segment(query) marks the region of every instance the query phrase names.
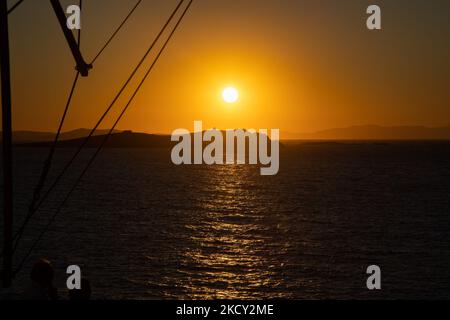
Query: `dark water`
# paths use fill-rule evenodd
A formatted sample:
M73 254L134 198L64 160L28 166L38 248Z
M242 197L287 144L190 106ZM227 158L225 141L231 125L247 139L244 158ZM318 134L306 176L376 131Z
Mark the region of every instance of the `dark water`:
M170 163L170 150L132 150L110 149L103 152L33 255L31 261L44 255L52 260L58 272L58 286L64 287L65 267L77 263L92 283L95 298L157 299L190 298L292 298L300 299L349 298L450 298L450 142L391 142L386 144L368 143L325 143L288 146L281 150L280 173L273 177L261 177L256 166L175 166ZM17 227L26 209L45 154L43 149L17 149L15 159ZM16 258L17 262L50 215L75 175L69 177L28 229ZM374 292L366 289L366 267L372 264L380 265L382 272L382 291ZM55 172L74 151L66 148L57 155ZM26 281L30 266L30 261L16 281L18 292ZM82 165L79 161L73 172L79 171Z

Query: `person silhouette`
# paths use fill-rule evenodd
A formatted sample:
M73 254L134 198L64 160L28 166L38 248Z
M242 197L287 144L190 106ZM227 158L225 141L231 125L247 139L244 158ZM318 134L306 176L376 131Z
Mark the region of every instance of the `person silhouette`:
M30 273L31 283L28 289L25 293L25 298L28 300L57 300L58 296L57 289L53 286L54 270L49 260L43 259L39 259L34 265Z

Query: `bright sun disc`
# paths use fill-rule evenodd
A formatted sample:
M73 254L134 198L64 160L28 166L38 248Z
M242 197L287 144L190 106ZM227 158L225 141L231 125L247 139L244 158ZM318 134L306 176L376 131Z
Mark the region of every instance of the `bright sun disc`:
M238 100L239 96L238 90L233 87L228 87L224 89L222 93L223 100L227 103L234 103Z

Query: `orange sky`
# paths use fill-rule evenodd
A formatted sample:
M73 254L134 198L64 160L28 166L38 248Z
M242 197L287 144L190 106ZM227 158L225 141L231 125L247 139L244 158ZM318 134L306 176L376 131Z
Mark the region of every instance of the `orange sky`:
M383 32L369 32L365 26L365 9L371 1L316 1L196 0L182 25L119 127L136 131L168 133L177 128L192 128L194 120L203 120L204 127L231 128L277 128L292 132L307 132L329 128L365 124L394 125L422 125L437 126L450 124L450 94L447 88L450 81L450 48L449 1L378 1L383 11ZM10 16L13 93L13 122L15 130L55 131L74 74L72 58L48 2L31 1L25 3ZM82 79L64 130L93 126L139 59L178 1L146 1L101 58L88 78ZM93 56L135 1L113 0L87 1L83 17L83 37L82 50L87 60ZM231 84L241 92L239 102L228 106L220 99L221 89ZM122 98L102 128L107 128L126 100ZM66 5L74 1L61 1Z

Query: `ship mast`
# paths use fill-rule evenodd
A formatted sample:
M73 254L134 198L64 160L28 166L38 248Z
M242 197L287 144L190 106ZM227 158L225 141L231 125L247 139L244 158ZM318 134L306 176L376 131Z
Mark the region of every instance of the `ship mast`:
M2 280L2 287L7 288L11 287L12 277L12 264L13 224L13 199L12 166L12 154L11 95L10 70L9 40L8 27L8 18L7 1L0 1L0 57L1 79L2 113L2 128L3 170L3 229L3 257Z
M1 75L2 117L3 180L3 238L3 248L2 285L5 289L11 287L13 274L12 270L13 250L13 199L12 154L12 129L11 98L10 65L9 41L8 26L8 12L6 0L0 0L0 59ZM85 62L72 33L66 26L66 19L64 11L59 0L50 0L56 15L59 23L74 57L76 64L76 68L82 76L87 76L92 66Z

